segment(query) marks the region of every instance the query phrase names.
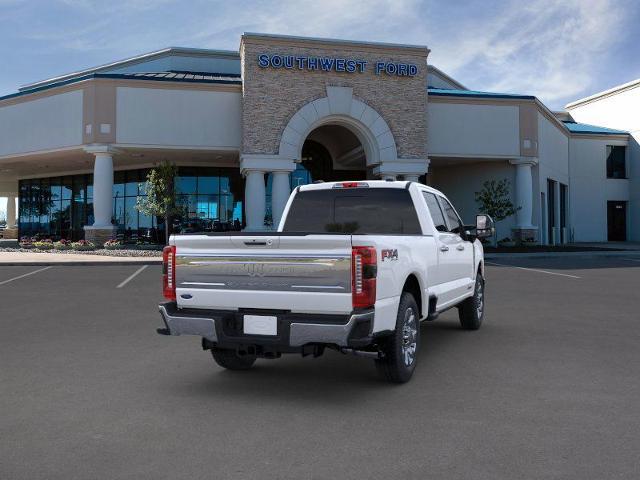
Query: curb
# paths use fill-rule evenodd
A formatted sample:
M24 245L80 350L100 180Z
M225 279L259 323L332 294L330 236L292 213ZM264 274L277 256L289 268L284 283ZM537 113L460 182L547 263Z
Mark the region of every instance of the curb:
M484 255L485 259L526 258L536 259L545 258L551 258L556 259L560 257L638 257L640 260L640 251L636 250L630 250L622 251L619 250L615 251L595 251L573 252L547 252L525 253L488 253Z

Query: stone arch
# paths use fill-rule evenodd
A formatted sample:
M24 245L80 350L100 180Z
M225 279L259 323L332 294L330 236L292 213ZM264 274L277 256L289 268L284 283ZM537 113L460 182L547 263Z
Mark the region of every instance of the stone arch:
M376 165L397 160L397 150L395 140L387 123L381 115L365 103L353 97L352 87L343 87L327 86L327 96L307 103L293 115L284 129L281 137L278 155L299 162L304 142L309 134L315 129L324 125L340 125L348 129L356 135L363 147L368 166Z

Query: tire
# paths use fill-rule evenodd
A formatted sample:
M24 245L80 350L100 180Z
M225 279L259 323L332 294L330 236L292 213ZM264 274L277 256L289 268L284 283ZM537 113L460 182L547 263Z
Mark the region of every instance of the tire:
M214 348L211 351L213 358L218 365L229 370L247 370L252 367L256 360L256 356L252 355L238 356L235 350Z
M458 308L459 318L462 328L469 330L476 330L480 328L484 317L484 304L485 300L484 291L484 279L478 272L474 289L474 295L462 302Z
M381 359L375 360L377 370L381 377L393 383L404 383L409 381L415 369L420 345L420 325L419 310L413 295L405 291L401 297L396 322L396 327L394 332L391 336L386 338L381 346L381 350L384 355Z

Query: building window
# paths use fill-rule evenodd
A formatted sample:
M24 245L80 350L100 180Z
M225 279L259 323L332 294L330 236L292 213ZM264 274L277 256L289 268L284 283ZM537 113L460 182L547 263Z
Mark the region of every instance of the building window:
M177 233L188 233L202 231L220 231L241 230L243 225L243 209L244 183L237 169L227 168L198 168L180 167L175 182L175 187L178 197L178 206L184 212L173 221L172 230Z
M612 146L610 145L606 147L607 155L607 160L606 164L607 172L607 178L614 179L626 179L626 146Z

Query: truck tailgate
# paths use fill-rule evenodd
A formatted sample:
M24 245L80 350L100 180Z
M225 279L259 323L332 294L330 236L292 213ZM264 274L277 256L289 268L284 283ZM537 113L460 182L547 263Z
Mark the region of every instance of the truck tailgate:
M239 235L186 235L173 237L172 242L176 247L176 294L179 307L210 309L271 309L310 313L347 313L352 310L351 287L351 235L287 235L277 234L259 235L243 234Z

